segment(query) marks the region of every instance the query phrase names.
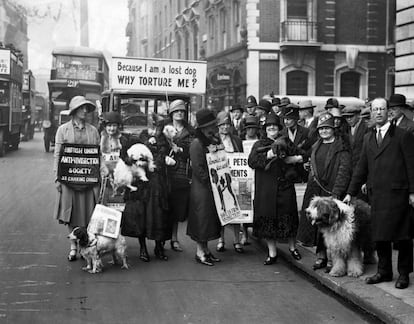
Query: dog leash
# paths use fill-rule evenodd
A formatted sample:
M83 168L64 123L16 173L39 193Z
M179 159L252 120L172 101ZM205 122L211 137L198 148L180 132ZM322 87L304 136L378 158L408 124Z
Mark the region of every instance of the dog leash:
M315 181L320 188L327 193L332 196L334 195L331 191L327 190L319 181L315 175L313 175L313 177Z

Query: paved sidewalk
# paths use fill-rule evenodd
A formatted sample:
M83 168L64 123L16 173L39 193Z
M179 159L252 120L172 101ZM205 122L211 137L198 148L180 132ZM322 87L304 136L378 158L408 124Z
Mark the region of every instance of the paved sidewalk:
M410 277L410 286L406 289L401 290L394 287L395 281L398 276L398 272L396 268L396 251L393 256L394 268L394 281L374 285L369 285L365 283L365 278L376 273L377 265L367 265L364 274L359 278L344 277L338 278L332 277L325 273L324 269L313 271L312 266L316 258L313 248L307 248L298 245L298 249L302 255L302 260L298 261L294 260L290 254L287 244L278 244L278 254L285 260L305 273L318 281L324 286L358 306L367 312L372 314L381 320L386 323L414 323L414 279L412 275Z
M394 287L398 274L396 263L397 257L397 251L393 251L393 263L394 281L373 285L369 285L365 283L365 278L376 273L377 265L366 265L364 274L359 278L344 277L338 278L329 276L323 269L314 271L312 267L316 259L315 248L304 247L298 244L298 248L302 256L302 260L298 261L294 260L289 251L287 244L278 244L278 252L279 256L300 270L318 281L324 286L386 323L399 323L410 324L414 323L414 274L410 275L410 286L406 289L401 290ZM296 188L299 209L302 205L302 201L305 185L300 183Z

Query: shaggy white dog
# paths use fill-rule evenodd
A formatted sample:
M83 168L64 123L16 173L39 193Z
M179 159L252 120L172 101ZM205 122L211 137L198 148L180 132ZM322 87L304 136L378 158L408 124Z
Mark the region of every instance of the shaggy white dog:
M356 200L352 205L348 205L339 200L329 197L314 197L311 201L309 206L306 210L307 216L310 220L312 224L316 224L323 235L329 258L333 264L329 274L336 277L347 275L351 277L358 277L362 275L364 270L363 265L362 253L370 242L371 235L370 228L370 207L364 202L360 200Z
M114 186L115 184L114 192L118 188L125 186L129 188L132 192L137 190L136 186L132 186L134 176L143 181L148 181L146 173L146 169L150 172L154 172L155 166L152 154L148 147L141 143L132 145L127 151L128 159L129 160L124 162L122 159L119 159L116 166L114 170Z

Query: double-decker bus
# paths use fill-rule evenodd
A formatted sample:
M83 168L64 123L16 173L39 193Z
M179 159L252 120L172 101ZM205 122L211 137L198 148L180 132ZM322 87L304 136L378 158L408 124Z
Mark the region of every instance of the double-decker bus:
M53 50L52 55L53 59L50 80L48 81L49 95L49 111L43 123L45 149L48 153L51 142L53 144L56 130L62 121L67 120L67 113L69 102L74 96L81 95L93 102L99 101L101 93L109 88L109 68L103 52L85 47L61 47ZM96 111L88 116L88 121L94 125L98 125L98 112Z

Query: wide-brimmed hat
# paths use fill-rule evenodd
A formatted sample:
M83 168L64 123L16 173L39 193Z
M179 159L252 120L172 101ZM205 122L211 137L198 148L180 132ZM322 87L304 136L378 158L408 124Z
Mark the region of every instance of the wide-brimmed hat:
M268 126L269 125L277 125L279 129L279 130L283 128L282 124L281 124L279 116L273 113L271 113L267 115L265 120L264 127Z
M211 110L204 108L205 109L201 109L196 112L196 120L197 126L196 126L198 129L218 124L216 118Z
M251 128L255 128L259 129L260 128L259 123L259 119L255 116L248 116L245 118L244 129Z
M69 115L73 115L75 111L79 108L84 105L87 107L88 113L94 111L96 108L96 106L91 102L87 100L86 99L84 96L76 96L72 98L69 104Z
M342 111L342 116L345 117L349 116L353 116L360 113L361 112L361 108L357 106L348 106L350 107L345 107Z
M119 112L115 111L110 111L112 112L108 112L104 113L103 117L103 121L104 125L106 125L112 123L117 123L115 124L121 125L122 123L122 118Z
M299 106L295 104L291 103L284 108L284 110L283 117L292 119L299 120Z
M246 107L249 108L257 106L257 102L256 98L252 95L251 95L247 97L246 103Z
M335 128L334 117L331 113L327 112L325 112L318 116L318 119L317 128L326 127Z
M217 118L217 125L219 126L225 124L230 124L231 126L231 119L229 113L228 113L225 111L220 111L217 115L216 120Z
M175 100L170 103L169 112L169 114L171 114L176 111L187 111L186 105L184 100L178 99Z
M280 102L279 107L284 107L291 103L290 99L288 97L285 97L281 98Z
M243 107L239 104L236 104L232 105L232 106L230 110L232 112L236 110L240 110L241 112L245 112L244 111Z
M268 100L264 99L262 99L258 102L260 103L256 106L256 109L261 109L265 111L267 113L269 113L271 109L271 104Z
M315 108L316 106L317 105L313 105L311 100L304 100L300 102L299 103L299 108L300 110L305 109Z
M411 106L406 103L406 98L404 95L400 94L394 94L390 96L389 103L389 108L398 107L409 109L411 109Z

